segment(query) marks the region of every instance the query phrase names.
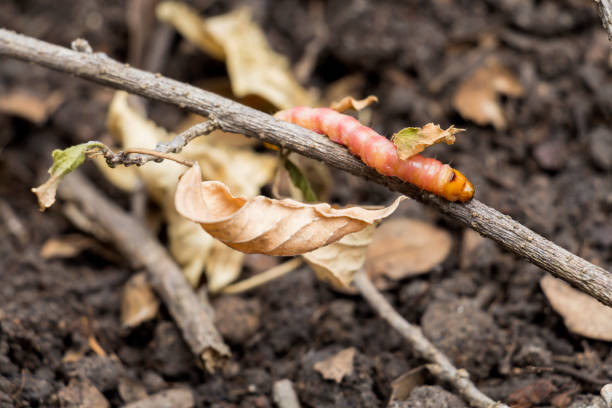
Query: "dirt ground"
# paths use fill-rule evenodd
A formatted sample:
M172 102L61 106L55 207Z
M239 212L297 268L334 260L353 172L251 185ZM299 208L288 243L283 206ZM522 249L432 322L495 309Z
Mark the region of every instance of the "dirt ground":
M47 122L38 125L11 115L0 115L0 200L3 207L0 232L0 406L39 407L67 405L69 391L92 383L113 406L120 406L141 396L180 386L191 390L198 407L272 407L272 384L283 377L292 380L303 407L385 407L391 392L391 382L403 373L424 363L413 355L401 337L387 326L361 298L335 292L318 281L308 266L241 296L220 296L212 300L221 329L231 347L233 358L223 371L213 376L198 368L177 327L163 307L159 317L133 330L122 329L119 318L121 290L134 271L126 261L89 250L71 259L46 261L40 255L41 246L51 237L79 231L64 217L61 204L41 214L29 189L43 181L52 149L106 136L105 118L112 91L91 83L17 61L0 60L0 94L22 89L39 96L58 91L65 100ZM331 35L319 54L307 85L323 89L336 80L352 74L361 79L360 95L375 94L381 100L373 111L373 127L387 135L402 127L434 122L468 129L453 147L435 147L432 154L459 169L475 184L478 198L571 251L608 270L612 269L612 66L611 49L591 0L385 1L354 0L324 3L324 23ZM421 218L451 231L455 242L451 256L431 273L400 282L384 293L401 314L416 325L459 366L467 369L480 389L493 398L521 407L604 407L594 399L602 385L612 382L612 349L609 344L570 333L544 296L538 283L544 272L485 241L467 251L465 231L451 220L413 201L403 204L398 214ZM0 3L0 25L65 47L76 37L85 37L95 49L122 61L132 57L125 1L80 1L6 0ZM451 103L458 86L482 60L492 55L518 77L525 90L521 98L502 97L501 105L508 124L503 130L465 120ZM315 34L308 2L295 0L260 0L249 3L274 48L297 63ZM159 70L170 77L193 83L225 74L224 67L175 36L170 55ZM388 203L394 193L334 170L336 186L331 199L336 202ZM462 407L464 403L447 387L426 376L425 384L397 407ZM355 370L339 384L323 379L312 365L347 346L356 348ZM151 102L150 117L165 126L174 127L183 116L175 107ZM130 200L103 180L91 164L84 169L115 201L129 209ZM231 10L239 3L203 0L192 4L208 16ZM246 275L262 270L270 261L255 256L247 258ZM8 224L7 206L24 228L19 235ZM90 344L93 337L107 355L96 354Z

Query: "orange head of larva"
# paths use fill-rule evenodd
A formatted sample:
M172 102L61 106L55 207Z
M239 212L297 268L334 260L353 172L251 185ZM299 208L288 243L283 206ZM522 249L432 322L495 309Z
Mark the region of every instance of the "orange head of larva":
M470 200L474 194L474 188L471 182L469 182L465 176L456 169L453 169L449 179L445 184L442 190L442 197L443 197L450 201L456 201L465 202Z

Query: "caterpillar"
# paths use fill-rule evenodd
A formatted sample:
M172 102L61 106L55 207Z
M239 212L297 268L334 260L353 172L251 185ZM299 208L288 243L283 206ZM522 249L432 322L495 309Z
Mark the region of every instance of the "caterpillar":
M389 140L372 129L363 125L356 119L328 108L297 107L277 112L274 116L278 119L295 124L328 136L331 140L347 147L351 153L361 158L364 163L386 176L394 176L404 181L451 201L467 202L474 196L474 187L461 172L433 158L427 158L417 154L405 160L399 159L395 145Z

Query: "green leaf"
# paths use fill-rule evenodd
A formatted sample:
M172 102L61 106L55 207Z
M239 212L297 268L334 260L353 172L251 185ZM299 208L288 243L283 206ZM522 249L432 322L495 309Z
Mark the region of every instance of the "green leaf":
M60 181L64 176L70 173L80 166L84 161L86 156L86 152L93 149L105 148L104 144L94 141L89 142L69 147L63 150L56 149L52 152L53 164L49 170L50 177L44 184L30 190L37 196L41 211L43 211L54 203L57 189Z
M294 185L303 193L304 198L306 202L316 202L317 198L308 180L301 171L292 161L285 157L284 166L288 172L291 180Z

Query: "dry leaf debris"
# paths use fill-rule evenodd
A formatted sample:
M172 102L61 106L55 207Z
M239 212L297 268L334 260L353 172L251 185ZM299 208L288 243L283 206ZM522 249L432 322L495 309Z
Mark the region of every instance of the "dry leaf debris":
M153 319L157 314L159 307L159 302L146 278L145 272L141 272L132 276L125 285L123 289L121 304L121 322L123 327L135 327L146 321Z
M281 109L302 105L310 106L315 102L315 98L301 87L291 72L287 58L273 51L260 27L252 19L251 11L247 8L239 8L229 13L209 18L201 18L195 10L183 3L168 1L158 5L156 11L158 19L174 26L185 38L213 57L226 62L234 96L243 97L252 94L262 97Z
M313 369L320 373L325 379L334 381L339 384L345 376L350 375L353 371L354 364L354 359L356 352L356 348L350 347L341 351L325 360L315 363Z
M507 121L499 101L498 93L512 97L519 97L523 95L524 89L517 77L495 58L488 58L484 65L477 69L461 83L453 97L452 104L465 119L471 120L481 126L491 124L498 130L506 129Z
M540 282L541 287L551 305L563 318L566 326L572 332L593 339L608 341L612 341L612 308L602 304L593 298L573 288L568 284L547 274Z
M422 221L406 218L395 218L384 223L375 231L372 243L368 249L365 267L368 274L374 280L382 275L393 280L399 280L408 277L428 272L446 258L452 247L452 238L448 232Z
M39 97L20 90L16 90L0 97L0 113L3 113L18 116L37 124L42 124L52 115L65 99L61 92L57 91L51 93L45 97Z
M336 209L326 203L306 204L289 199L277 200L262 196L248 198L233 195L225 184L217 181L203 182L200 167L196 164L184 174L178 184L175 199L175 205L178 212L185 217L200 224L207 232L227 245L242 252L285 256L303 254L339 240L346 235L360 230L390 215L404 197L398 197L392 205L378 210L370 210L360 207Z
M336 242L307 253L302 255L307 262L315 272L319 279L330 283L337 288L344 289L348 287L352 281L355 274L363 265L365 261L367 249L371 242L375 229L375 225L370 225L360 231L345 236Z
M374 95L370 95L365 98L360 100L356 100L355 98L348 96L343 97L340 101L330 103L330 108L339 112L343 112L347 110L352 109L356 111L359 111L367 107L373 103L378 102L378 98Z

